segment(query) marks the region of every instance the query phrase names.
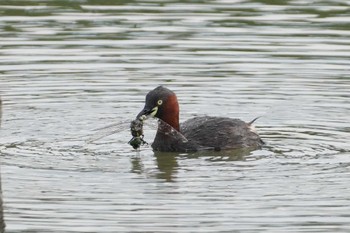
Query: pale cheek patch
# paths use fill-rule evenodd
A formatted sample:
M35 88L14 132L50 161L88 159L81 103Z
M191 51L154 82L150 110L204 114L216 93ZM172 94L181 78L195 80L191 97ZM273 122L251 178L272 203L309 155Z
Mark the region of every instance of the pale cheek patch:
M156 113L157 115L158 107L155 107L151 110L153 111L149 114L153 117L155 117Z

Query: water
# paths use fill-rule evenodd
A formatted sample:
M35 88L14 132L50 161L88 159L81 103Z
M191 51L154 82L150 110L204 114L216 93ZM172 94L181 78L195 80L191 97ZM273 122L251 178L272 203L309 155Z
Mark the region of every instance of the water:
M349 2L344 0L289 1L253 0L224 1L118 1L48 1L6 1L0 3L0 85L4 111L0 140L2 184L7 232L349 232L350 204L350 135L349 118L350 112L349 89L350 27ZM154 153L148 145L136 153L127 143L132 137L127 130L92 143L84 142L95 129L112 123L132 120L142 108L145 94L161 83L176 92L181 106L181 121L197 115L211 115L236 117L248 121L261 115L255 126L267 145L263 149L252 152L185 154ZM155 130L147 127L145 141L151 142Z

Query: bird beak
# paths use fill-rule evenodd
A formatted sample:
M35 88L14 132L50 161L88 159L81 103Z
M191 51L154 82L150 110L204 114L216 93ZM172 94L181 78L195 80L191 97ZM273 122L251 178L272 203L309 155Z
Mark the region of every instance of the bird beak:
M158 108L157 106L153 108L150 108L146 106L145 107L137 116L136 119L143 120L145 120L150 116L154 117L156 115Z

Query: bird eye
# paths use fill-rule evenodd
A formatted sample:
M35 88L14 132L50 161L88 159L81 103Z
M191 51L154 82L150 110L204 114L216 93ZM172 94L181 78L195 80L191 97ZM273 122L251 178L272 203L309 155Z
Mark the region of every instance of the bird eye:
M162 105L163 101L162 100L158 100L157 105Z

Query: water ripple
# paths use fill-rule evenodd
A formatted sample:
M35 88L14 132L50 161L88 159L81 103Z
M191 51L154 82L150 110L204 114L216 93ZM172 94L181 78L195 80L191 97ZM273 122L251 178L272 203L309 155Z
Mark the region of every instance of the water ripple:
M7 228L9 232L259 232L349 232L349 194L350 155L348 118L350 114L349 101L349 4L344 1L314 1L312 5L304 1L234 0L201 1L189 3L169 1L142 1L134 2L94 1L72 2L52 1L48 3L34 0L21 4L8 2L1 5L0 40L0 85L4 111L0 141L2 180ZM96 142L86 143L93 130L109 124L132 120L143 106L144 95L160 83L176 91L181 107L181 122L197 115L229 116L249 121L261 115L255 126L267 145L261 150L251 152L239 151L193 154L175 154L153 153L149 145L136 152L127 143L131 137L127 129ZM154 136L154 129L148 127L145 131L146 141L151 142Z

